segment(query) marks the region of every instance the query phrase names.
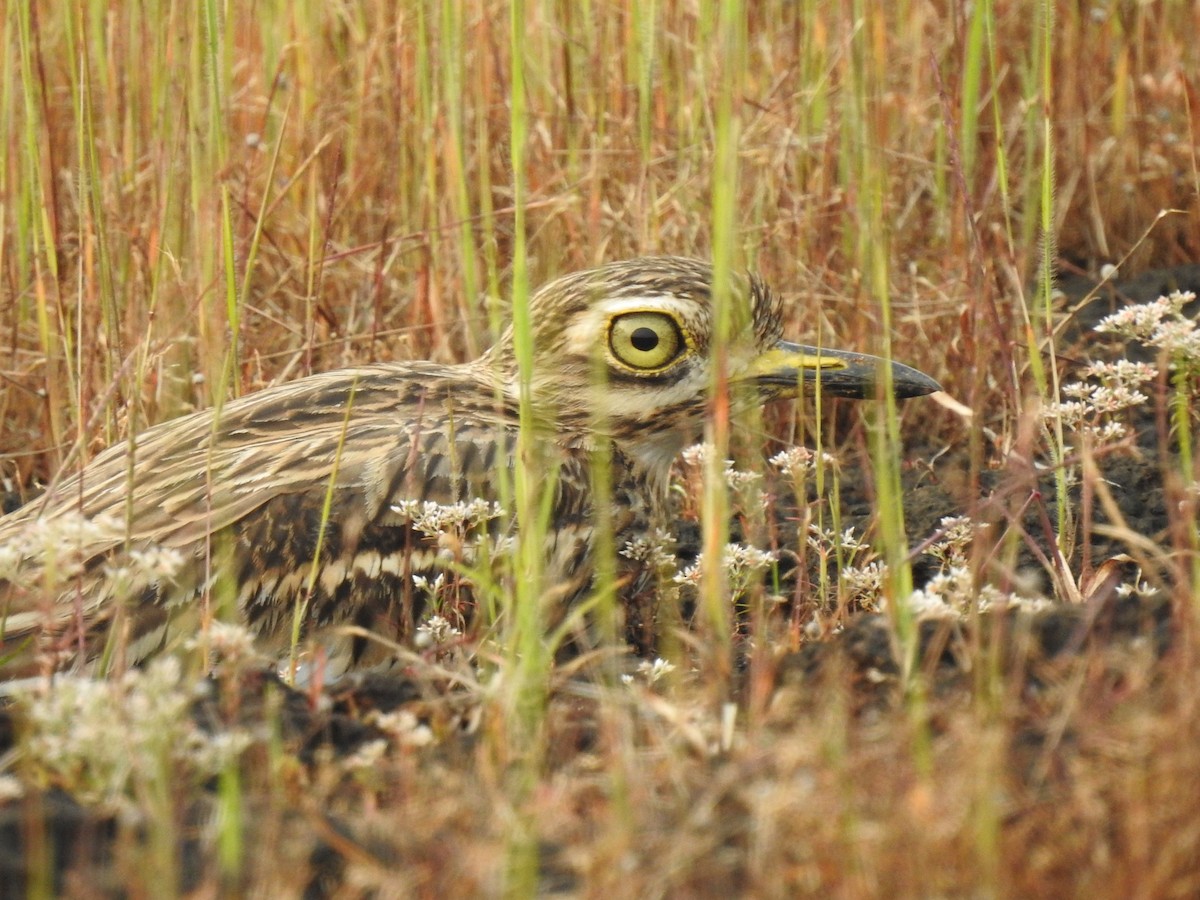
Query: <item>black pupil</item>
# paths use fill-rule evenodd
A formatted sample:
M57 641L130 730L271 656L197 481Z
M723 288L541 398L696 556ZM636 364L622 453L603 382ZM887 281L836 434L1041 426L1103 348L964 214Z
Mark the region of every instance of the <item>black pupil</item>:
M635 329L630 336L630 341L633 347L639 351L646 352L654 349L659 344L659 338L657 334L653 329L643 326Z

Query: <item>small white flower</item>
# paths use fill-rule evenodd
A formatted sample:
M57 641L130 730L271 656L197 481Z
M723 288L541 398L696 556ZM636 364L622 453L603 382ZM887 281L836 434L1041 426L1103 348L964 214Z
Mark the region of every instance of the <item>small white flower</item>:
M413 584L435 598L441 591L445 584L445 573L438 573L432 580L424 575L414 574L412 577Z
M0 804L4 804L21 799L24 795L25 790L20 780L13 776L7 775L0 775Z
M1089 412L1087 404L1080 400L1069 400L1064 402L1047 404L1043 411L1043 417L1049 421L1060 420L1064 426L1070 428L1078 427L1085 419Z
M131 550L128 555L131 566L142 574L155 580L168 580L174 577L184 565L185 557L179 550L155 545L151 545L143 548Z
M733 460L726 460L723 475L727 485L734 491L746 491L753 488L760 482L762 477L760 473L736 469Z
M794 478L807 476L812 470L814 466L814 454L809 449L802 447L791 447L772 456L768 461L771 465Z
M768 567L777 561L777 554L739 543L729 543L724 549L721 563L735 593L745 590L749 585L754 574ZM699 584L704 567L704 556L702 552L693 564L674 577L675 583L695 586Z
M414 640L419 649L434 646L441 646L453 639L461 636L462 632L454 626L445 618L439 615L431 616L417 628Z
M349 772L374 770L386 755L388 744L385 739L380 739L366 742L359 746L355 752L345 757L341 762L342 767Z
M1163 319L1180 316L1185 305L1195 299L1194 293L1177 291L1147 303L1128 306L1106 317L1095 327L1096 331L1103 333L1113 333L1145 341L1151 336Z
M1195 323L1184 319L1160 323L1146 341L1149 346L1161 349L1173 357L1173 365L1180 360L1194 365L1200 358L1200 332L1197 332Z
M803 481L815 473L818 461L826 468L836 469L839 463L836 457L831 453L823 451L818 455L804 447L791 447L776 454L769 459L768 463L795 481Z
M381 713L370 718L371 724L390 735L401 746L413 748L431 745L435 740L435 735L428 725L421 722L411 710L399 709L385 713Z
M1123 359L1113 362L1094 362L1083 370L1084 377L1095 378L1109 385L1124 385L1133 387L1153 381L1158 375L1158 371L1155 367L1143 362L1138 362Z
M643 660L639 663L637 671L645 680L649 684L654 684L662 678L675 670L675 665L663 658L657 658L652 661L648 660Z
M966 549L974 539L975 527L970 518L965 516L957 517L944 517L940 520L941 538L930 545L927 552L944 561L960 561L964 558Z
M670 548L675 544L676 538L669 532L659 528L653 531L649 537L638 537L628 541L620 551L621 555L632 560L645 563L648 568L657 571L666 571L674 569L677 565L677 560Z
M883 583L887 573L887 566L880 561L873 561L862 567L846 566L840 570L839 576L851 599L856 601L873 600L879 597L882 593Z
M1117 588L1119 593L1123 587L1127 589L1123 597L1133 593L1144 599L1151 598L1160 595L1160 590L1144 580L1135 583L1134 585L1127 585L1123 584Z
M840 535L833 529L823 529L814 522L809 527L809 534L808 541L809 545L820 552L832 551L838 548L847 552L854 553L868 549L868 545L855 536L853 527L847 528Z
M701 468L712 458L715 453L715 447L709 443L697 443L686 448L681 452L680 457L685 464L692 467Z
M907 600L907 605L912 612L918 616L933 615L941 615L951 612L951 608L942 595L934 590L927 588L914 590Z
M25 708L28 731L21 747L25 758L70 785L81 798L122 805L135 793L138 782L148 783L164 777L208 779L230 765L249 743L249 736L239 731L202 730L190 713L199 693L207 689L207 683L184 678L178 658L163 656L118 678L97 680L81 676L59 675L53 682L12 688L13 699Z
M480 498L469 501L462 501L452 504L439 504L433 501L399 500L390 505L391 510L402 517L410 520L413 528L428 537L451 535L460 537L492 520L505 516L505 511L497 502L490 503Z
M1107 422L1097 426L1087 425L1083 426L1083 431L1092 437L1093 443L1102 445L1115 443L1126 437L1129 429L1122 423L1116 422Z
M207 628L207 646L219 660L235 665L258 658L254 633L243 624L213 620ZM189 640L186 645L190 649L196 649L202 645L203 637L198 636Z

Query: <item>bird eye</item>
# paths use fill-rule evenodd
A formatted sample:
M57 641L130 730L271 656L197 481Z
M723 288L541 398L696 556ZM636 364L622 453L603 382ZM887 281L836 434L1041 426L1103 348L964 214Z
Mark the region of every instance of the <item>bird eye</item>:
M614 317L610 325L609 344L612 355L618 363L643 373L659 371L674 362L687 348L676 319L667 313L645 311L629 313Z

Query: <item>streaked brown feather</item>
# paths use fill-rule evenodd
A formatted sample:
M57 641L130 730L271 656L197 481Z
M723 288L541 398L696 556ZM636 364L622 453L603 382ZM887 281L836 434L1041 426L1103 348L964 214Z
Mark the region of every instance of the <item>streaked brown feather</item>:
M433 570L438 541L416 530L397 505L404 501L501 501L503 475L511 481L517 447L516 365L511 334L505 334L483 358L466 364L394 363L317 374L157 426L109 449L42 499L0 519L0 545L21 546L26 554L0 585L0 677L37 669L87 665L115 639L117 655L130 663L196 632L202 620L199 598L233 596L239 617L255 630L264 649L277 654L288 650L298 609L302 635L320 638L333 626L351 623L399 640L410 638L422 612L412 576ZM552 485L551 524L545 547L547 581L563 612L591 589L595 503L607 503L617 548L663 523L670 460L702 424L710 381L708 345L712 336L711 269L699 261L662 257L618 263L559 278L530 298L536 351L532 387L541 483ZM687 345L664 370L637 370L612 358L610 317L645 310L675 322ZM730 337L729 354L755 380L750 362L780 341L779 302L754 275L732 284L748 311L743 328ZM53 557L63 546L29 547L29 535L72 520L93 523L107 519L116 524L72 546L82 568L69 579L55 578ZM616 560L632 633L654 632L642 600L648 574L624 556ZM182 552L184 564L171 580L113 575L151 546ZM597 499L591 488L592 450L610 449L612 493ZM340 668L371 662L370 646L359 639L333 649ZM760 384L764 398L788 393L786 372ZM511 533L513 520L507 513L489 524L493 535Z

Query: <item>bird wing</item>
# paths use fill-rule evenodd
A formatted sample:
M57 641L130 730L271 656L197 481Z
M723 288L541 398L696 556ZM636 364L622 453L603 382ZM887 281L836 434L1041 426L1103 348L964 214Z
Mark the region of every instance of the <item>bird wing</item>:
M0 544L38 520L106 517L116 526L87 535L77 549L82 558L91 558L126 543L151 542L180 549L237 521L277 496L327 488L332 475L338 488L360 487L378 503L384 498L380 483L395 481L398 471L413 468L410 497L450 503L456 498L441 496L448 487L429 470L447 466L446 453L421 453L446 439L440 431L456 414L475 441L502 428L502 415L491 408L459 404L452 379L446 377L447 367L412 364L349 369L316 375L228 402L220 412L208 410L164 423L103 452L84 470L55 489L52 496L38 499L0 521Z
M292 571L313 555L326 497L330 499L329 551L346 552L367 527L396 530L406 520L394 507L399 498L447 504L476 496L497 499L497 459L510 464L515 436L504 408L482 394L478 377L460 368L416 363L350 369L317 375L228 402L220 412L205 411L156 426L128 442L108 449L44 501L35 501L0 521L0 547L9 542L24 549L17 577L0 578L0 617L4 642L47 626L43 586L47 556L75 559L83 574L79 583L86 596L84 621L99 613L107 587L102 563L123 548L166 547L181 551L193 569L180 575L175 592L180 600L203 589L196 560L208 552L209 538L232 526L247 547L243 555L254 566ZM60 602L49 617L64 622L72 612ZM55 546L29 547L40 540Z

